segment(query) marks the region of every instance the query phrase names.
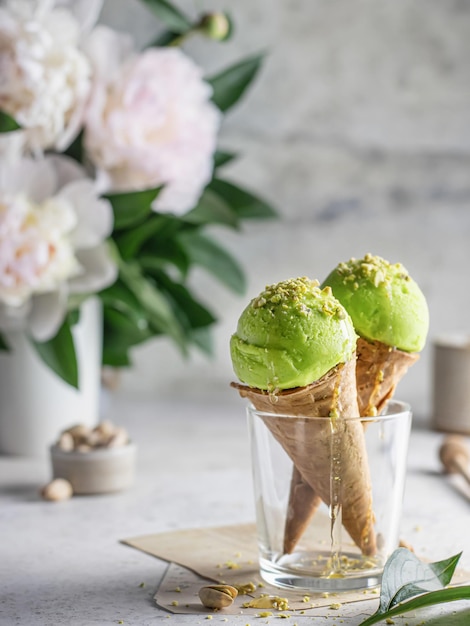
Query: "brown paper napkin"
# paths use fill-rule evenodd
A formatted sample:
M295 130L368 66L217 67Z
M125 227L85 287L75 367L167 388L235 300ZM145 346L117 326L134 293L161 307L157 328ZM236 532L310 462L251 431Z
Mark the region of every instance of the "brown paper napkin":
M256 590L248 595L239 595L230 607L223 609L223 614L237 614L258 615L265 611L271 611L273 615L322 616L348 617L363 612L370 614L376 610L370 600L378 600L378 589L362 591L322 594L318 593L298 593L268 585L260 577L258 567L258 553L255 524L245 524L219 527L181 530L141 536L122 540L122 543L169 562L169 566L154 597L159 606L173 613L208 615L212 611L202 606L198 596L199 589L210 581L227 583L235 586L254 583ZM263 593L288 599L289 609L284 611L272 609L244 608L243 604L255 598L259 598ZM457 569L453 579L454 584L470 580L470 573Z
M275 614L295 612L295 616L306 615L334 615L339 617L347 604L360 601L378 599L377 590L323 594L319 593L299 593L268 585L261 580L258 568L258 553L255 524L246 524L219 527L183 530L124 539L123 543L159 558L168 561L170 565L155 596L156 601L159 606L174 613L206 614L211 611L202 606L198 597L198 590L209 581L222 582L234 585L245 585L251 582L257 589L248 595L239 595L232 606L223 610L223 614L238 614L243 613L255 615L267 610ZM243 608L243 604L264 594L288 598L289 610L281 611L269 609Z

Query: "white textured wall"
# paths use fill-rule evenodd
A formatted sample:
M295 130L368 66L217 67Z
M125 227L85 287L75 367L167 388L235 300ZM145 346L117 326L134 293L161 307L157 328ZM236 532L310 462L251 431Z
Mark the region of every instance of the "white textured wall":
M276 204L282 217L278 222L250 224L241 235L222 231L218 235L239 258L249 274L248 296L237 299L206 276L194 274L193 283L222 318L216 332L217 353L213 362L196 355L186 363L165 340L157 340L135 351L135 367L123 376L123 385L130 390L170 395L185 389L188 394L223 394L232 400L228 384L232 377L228 343L244 304L267 284L299 274L321 279L340 261L369 252L403 263L421 286L428 299L431 315L430 339L422 357L400 385L399 396L412 402L418 416L429 415L433 336L448 330L469 330L470 278L470 3L465 0L334 0L231 0L211 4L229 9L238 27L234 40L224 45L194 40L185 47L210 73L251 52L269 50L267 61L247 99L226 118L220 145L241 152L240 160L226 168L225 175L251 188ZM155 27L137 1L107 0L102 20L119 28L131 28L142 43L151 39ZM187 10L212 5L186 1L179 4Z

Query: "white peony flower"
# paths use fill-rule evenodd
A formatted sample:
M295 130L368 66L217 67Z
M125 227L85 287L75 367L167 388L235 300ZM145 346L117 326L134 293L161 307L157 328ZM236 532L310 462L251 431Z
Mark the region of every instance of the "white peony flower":
M62 6L56 6L54 0L9 0L0 10L0 109L13 116L22 127L26 150L37 151L52 148L63 150L68 146L78 133L83 120L83 111L90 92L91 80L91 67L88 59L79 48L80 38L90 27L90 16L95 20L103 0L80 0L74 12L68 10L67 5L72 9L73 2L56 1ZM79 20L87 20L87 24L81 24Z
M141 189L164 184L164 188L155 202L154 209L181 213L193 207L212 175L213 159L221 114L210 100L212 88L203 81L200 68L178 48L152 48L138 55L133 53L129 39L104 27L98 27L93 32L86 47L94 66L94 82L85 120L85 147L91 160L106 178L108 188L119 190Z
M111 205L106 201L97 197L93 181L87 178L81 167L67 157L51 156L40 160L26 159L0 165L0 332L16 329L28 329L37 340L44 341L55 335L65 316L68 293L93 293L111 284L116 279L116 269L109 257L104 240L111 234L113 221Z

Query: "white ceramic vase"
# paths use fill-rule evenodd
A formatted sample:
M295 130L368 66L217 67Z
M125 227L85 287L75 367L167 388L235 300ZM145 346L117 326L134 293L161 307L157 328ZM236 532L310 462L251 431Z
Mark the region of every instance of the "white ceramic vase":
M34 456L46 456L50 445L55 441L62 430L76 423L95 425L99 418L101 358L102 344L102 313L100 300L91 297L81 307L80 319L73 329L78 365L80 389L75 389L63 381L43 363L23 333L12 333L8 335L8 342L14 350L7 352L0 352L0 453L4 454Z

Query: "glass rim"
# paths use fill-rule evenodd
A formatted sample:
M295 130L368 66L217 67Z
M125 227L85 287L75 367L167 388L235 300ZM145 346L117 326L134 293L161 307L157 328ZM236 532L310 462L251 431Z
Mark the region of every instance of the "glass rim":
M338 416L345 421L352 421L369 422L386 421L396 419L402 416L410 416L412 412L410 403L393 399L388 401L383 411L390 410L393 405L395 405L395 410L388 412L383 412L374 416ZM257 410L252 403L247 408L247 412L252 415L269 418L278 418L280 417L296 419L300 418L314 420L324 420L330 416L313 416L302 414L276 413L265 411Z

